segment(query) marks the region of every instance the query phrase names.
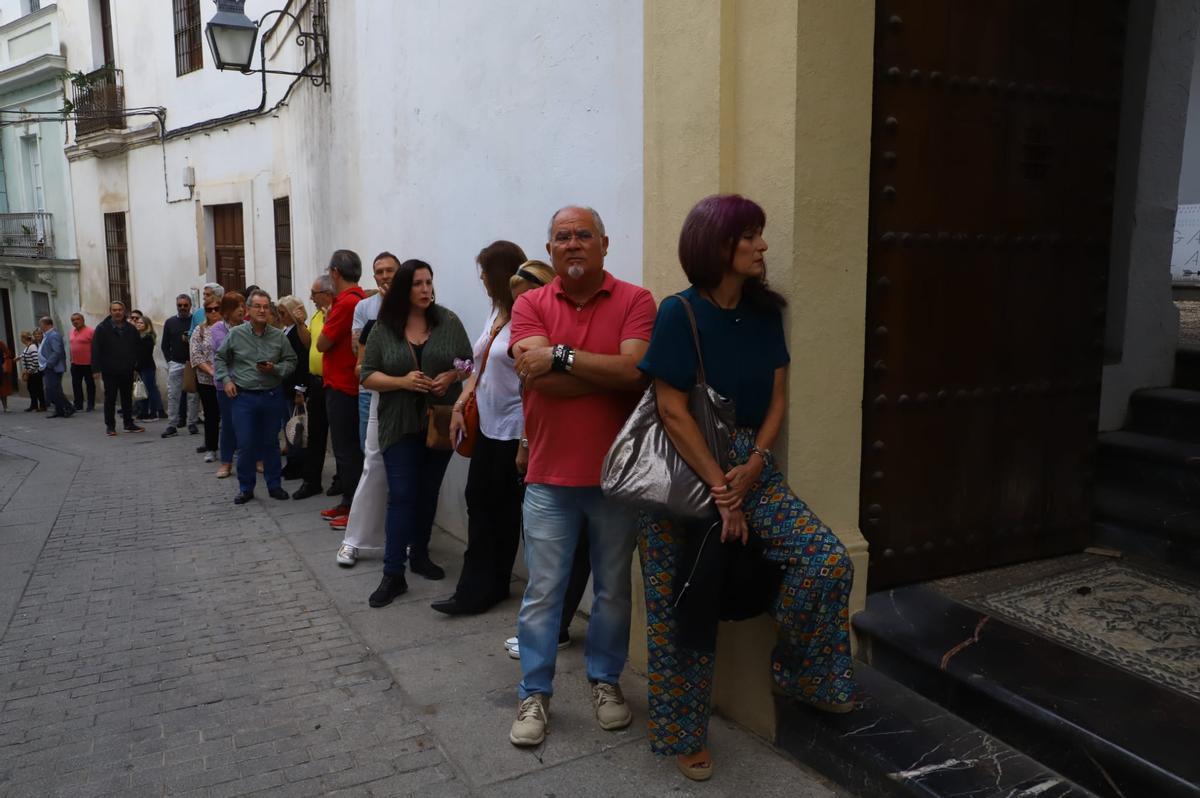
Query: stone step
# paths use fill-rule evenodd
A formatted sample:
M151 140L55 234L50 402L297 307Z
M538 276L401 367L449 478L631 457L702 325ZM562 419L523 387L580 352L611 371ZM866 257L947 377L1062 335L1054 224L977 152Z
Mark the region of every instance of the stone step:
M1200 757L1196 756L1196 740L1200 740L1200 702L957 602L925 586L917 585L869 595L866 609L855 616L852 624L864 640L869 665L1103 798L1147 796L1158 798L1196 798L1200 793Z
M1122 548L1128 551L1161 551L1165 562L1194 569L1200 569L1200 505L1196 496L1188 497L1171 496L1169 491L1148 489L1145 485L1130 485L1105 478L1098 482L1093 496L1093 517L1098 526L1109 532L1119 528L1122 537L1145 536L1146 540L1140 542L1129 540ZM1111 543L1114 536L1110 534L1107 542Z
M1200 545L1193 539L1155 533L1119 520L1096 521L1092 526L1092 545L1119 551L1125 554L1156 562L1169 563L1173 566L1200 575Z
M1200 348L1181 346L1176 350L1175 369L1173 383L1174 387L1193 390L1200 390Z
M1129 415L1126 426L1127 431L1200 444L1200 390L1176 388L1154 388L1138 390L1130 398Z
M856 663L855 678L861 690L861 705L852 714L836 715L812 710L787 699L777 698L778 746L861 798L892 796L929 798L973 795L1054 798L1095 798L1095 795L864 663Z

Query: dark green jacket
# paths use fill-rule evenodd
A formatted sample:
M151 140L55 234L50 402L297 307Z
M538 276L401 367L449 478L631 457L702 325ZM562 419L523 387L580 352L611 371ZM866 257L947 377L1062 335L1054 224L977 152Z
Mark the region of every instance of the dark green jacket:
M420 432L427 427L427 409L430 404L453 404L461 394L462 386L456 381L442 397L404 390L380 392L378 408L378 435L380 451L384 451L403 436ZM439 307L436 311L442 314L440 322L432 331L421 355L420 371L432 378L454 368L454 359L470 359L473 353L470 340L461 322L453 312ZM362 381L377 371L390 376L404 376L418 367L402 331L396 332L383 323L376 323L368 339L361 368Z

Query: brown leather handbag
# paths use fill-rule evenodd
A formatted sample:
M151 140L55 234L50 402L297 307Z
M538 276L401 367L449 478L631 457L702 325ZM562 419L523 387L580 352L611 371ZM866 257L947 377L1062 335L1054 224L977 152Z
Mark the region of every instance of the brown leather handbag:
M486 368L491 348L505 324L494 330L485 348L478 373L475 382L475 388L465 401L462 410L464 422L464 430L463 437L456 449L459 454L468 458L472 456L480 431L480 418L476 398L476 394Z
M427 404L426 417L426 437L425 444L427 448L439 450L453 450L453 444L450 433L450 423L453 409L451 405L441 405ZM420 363L412 344L405 335L404 338L405 342L409 347L415 368L420 368Z

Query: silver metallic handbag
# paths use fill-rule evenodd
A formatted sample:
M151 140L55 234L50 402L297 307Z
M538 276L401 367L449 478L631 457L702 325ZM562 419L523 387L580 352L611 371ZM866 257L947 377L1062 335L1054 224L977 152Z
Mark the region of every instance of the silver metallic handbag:
M708 518L718 512L708 486L675 449L659 416L655 388L653 382L646 390L634 411L621 429L606 456L602 466L601 487L605 496L651 512L665 513L678 518ZM706 381L698 331L692 307L686 298L677 294L688 316L697 357L696 384L689 390L688 407L707 443L709 450L724 471L729 467L728 449L735 426L735 410L733 402L720 395Z

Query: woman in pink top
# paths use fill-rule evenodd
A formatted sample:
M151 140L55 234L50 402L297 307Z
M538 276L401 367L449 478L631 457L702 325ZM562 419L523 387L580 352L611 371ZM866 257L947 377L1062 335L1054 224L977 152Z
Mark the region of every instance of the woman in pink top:
M84 406L84 388L86 385L87 401L87 411L93 411L95 406L96 387L91 365L93 328L86 326L82 313L74 313L70 318L72 329L69 336L70 358L70 368L73 390L73 401L75 410L82 410Z

